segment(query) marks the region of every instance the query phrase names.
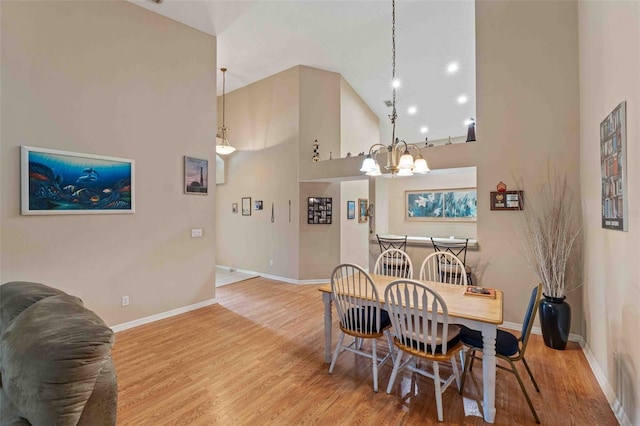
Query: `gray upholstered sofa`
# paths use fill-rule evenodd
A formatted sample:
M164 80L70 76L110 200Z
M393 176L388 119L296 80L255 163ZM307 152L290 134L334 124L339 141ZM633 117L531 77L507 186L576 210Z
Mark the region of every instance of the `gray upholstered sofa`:
M10 282L0 286L0 426L33 425L114 425L116 421L117 395L117 382L111 351L114 341L114 334L96 314L84 307L80 299L53 288L41 284L25 282Z

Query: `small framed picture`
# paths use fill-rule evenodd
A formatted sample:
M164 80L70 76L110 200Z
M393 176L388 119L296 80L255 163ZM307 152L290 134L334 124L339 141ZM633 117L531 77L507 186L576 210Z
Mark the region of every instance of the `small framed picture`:
M254 202L254 210L263 210L263 201L261 200L259 200Z
M355 201L348 201L347 204L347 219L355 219Z
M366 223L368 220L368 199L358 199L359 209L358 222L361 223Z
M250 216L251 214L251 197L243 197L242 200L242 215L245 216Z
M192 194L207 195L208 191L208 160L204 159L200 159L186 156L184 158L185 163L184 170L184 185L185 183L184 192L187 194Z
M523 191L505 191L503 192L491 192L491 199L490 210L523 210L524 206L524 202Z
M233 203L232 206L232 212L233 214L237 214L238 212L238 203Z

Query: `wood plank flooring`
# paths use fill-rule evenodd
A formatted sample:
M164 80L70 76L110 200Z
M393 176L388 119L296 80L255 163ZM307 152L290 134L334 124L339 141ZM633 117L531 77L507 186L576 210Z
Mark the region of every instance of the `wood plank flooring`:
M332 376L323 360L323 307L320 293L315 285L296 285L260 278L256 278L215 289L218 304L185 314L117 333L113 354L118 376L118 425L403 425L438 424L433 381L407 372L400 373L391 396L385 392L392 366L388 361L379 372L380 392L373 393L370 361L350 353L342 353ZM566 351L555 351L545 347L541 337L533 335L527 350L527 358L542 391L537 394L522 365L520 371L543 425L617 425L616 420L578 344L570 343ZM531 425L535 423L515 378L512 374L498 370L496 391L497 425ZM452 385L443 396L444 424L461 425L484 425L481 417L465 416L463 399ZM464 398L481 402L482 367L477 363L465 385ZM381 338L379 347L386 347ZM334 331L334 345L338 335Z

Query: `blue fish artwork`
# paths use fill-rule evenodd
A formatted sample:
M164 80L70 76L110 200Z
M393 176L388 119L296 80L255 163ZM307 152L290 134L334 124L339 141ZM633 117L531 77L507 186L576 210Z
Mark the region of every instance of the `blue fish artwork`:
M23 146L23 165L25 158L28 170L22 174L28 179L28 207L23 200L23 214L38 214L38 212L65 213L118 212L124 213L133 211L132 181L133 177L133 162L129 160L33 148Z

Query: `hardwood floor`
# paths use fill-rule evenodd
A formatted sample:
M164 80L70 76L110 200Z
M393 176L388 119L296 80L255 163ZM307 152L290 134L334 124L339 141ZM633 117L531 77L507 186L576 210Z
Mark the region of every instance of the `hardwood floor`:
M118 376L118 425L287 425L310 424L334 425L369 424L391 425L437 424L433 381L404 371L398 378L391 396L385 392L392 366L388 361L379 372L380 392L373 393L370 361L350 353L342 353L332 376L323 360L323 307L317 286L289 284L261 278L256 278L215 289L218 304L185 314L117 333L113 354ZM543 425L617 425L616 420L578 344L570 343L566 351L555 351L545 347L541 337L533 335L527 349L527 358L542 391L537 394L524 369L520 370ZM497 425L527 425L535 423L515 378L512 374L498 370L496 391ZM485 424L480 416L465 416L463 399L452 385L443 395L444 424L467 425ZM476 364L465 385L464 398L481 402L481 364ZM386 347L381 338L379 347Z

